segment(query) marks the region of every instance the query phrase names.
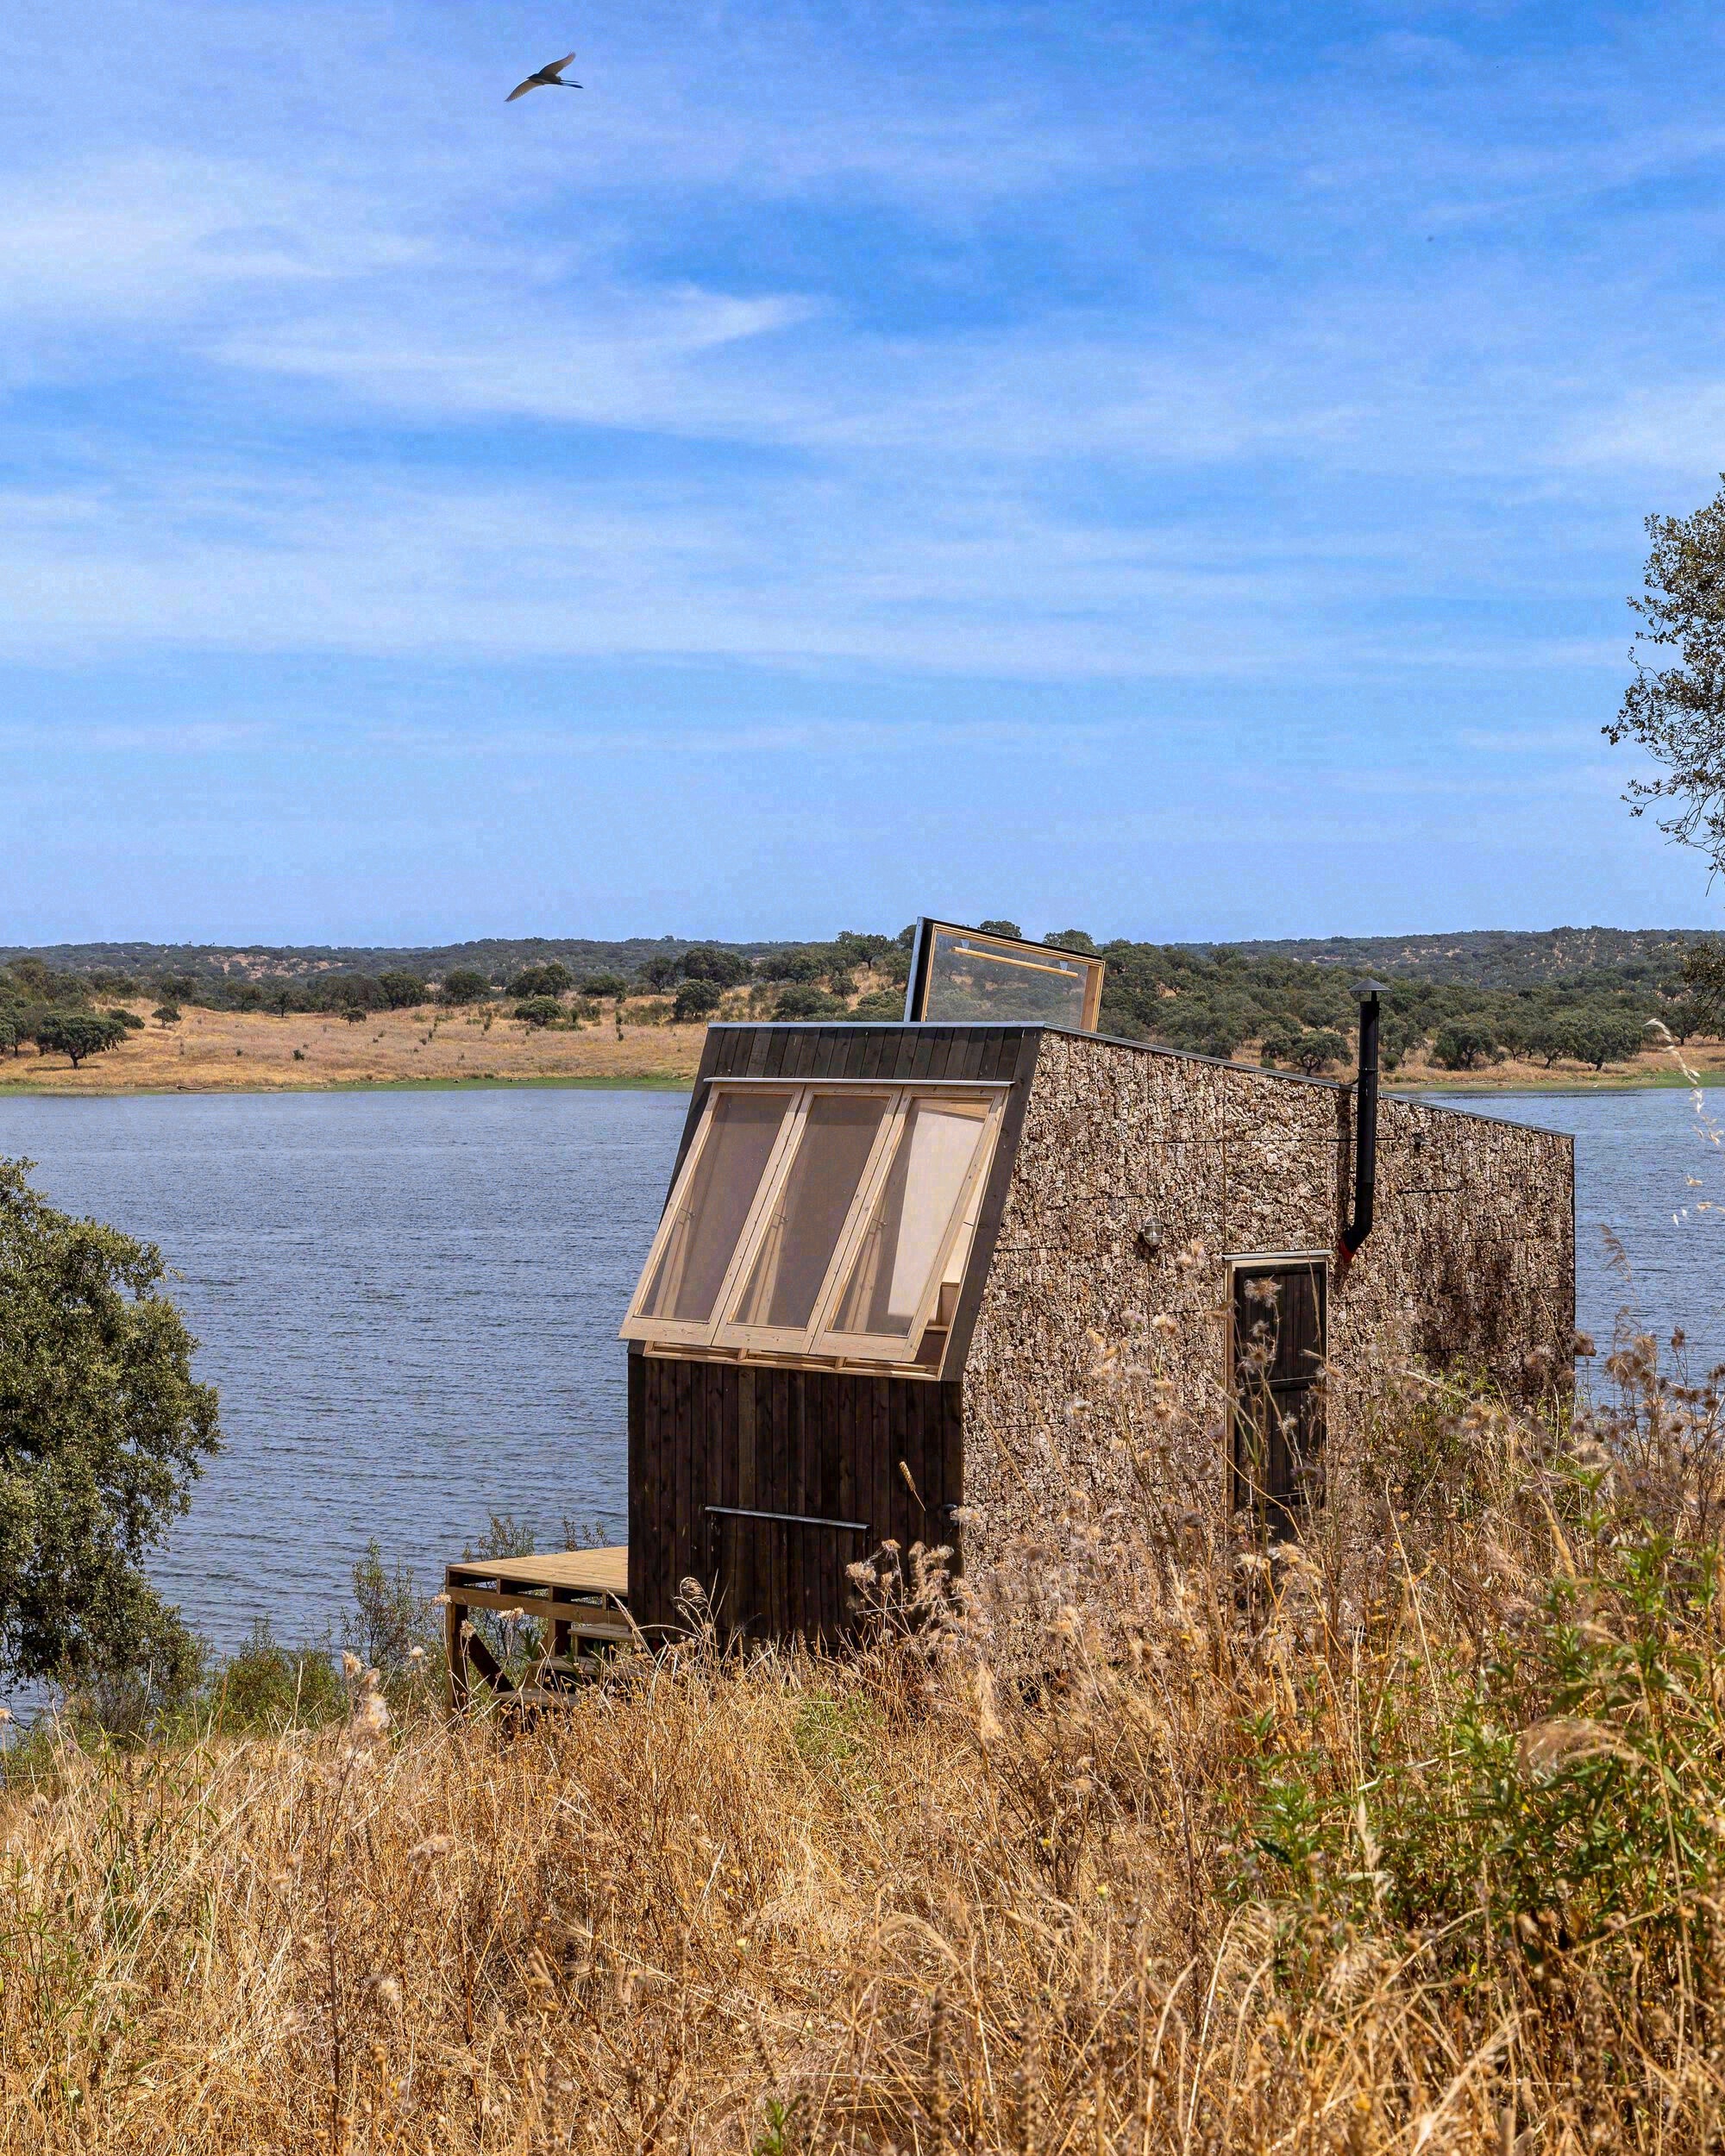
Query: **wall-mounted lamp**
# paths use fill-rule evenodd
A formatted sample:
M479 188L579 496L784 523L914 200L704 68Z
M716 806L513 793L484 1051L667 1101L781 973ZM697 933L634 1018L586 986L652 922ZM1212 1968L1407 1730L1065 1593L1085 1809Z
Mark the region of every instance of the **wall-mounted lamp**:
M1147 1261L1153 1261L1158 1255L1164 1244L1164 1226L1160 1219L1153 1217L1145 1220L1138 1232L1135 1242L1138 1253Z

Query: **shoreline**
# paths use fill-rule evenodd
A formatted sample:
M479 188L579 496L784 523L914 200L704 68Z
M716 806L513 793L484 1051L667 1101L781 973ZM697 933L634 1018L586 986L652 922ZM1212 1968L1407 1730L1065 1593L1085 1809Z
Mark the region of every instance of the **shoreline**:
M189 1081L72 1084L0 1075L0 1103L9 1098L81 1100L153 1098L445 1093L536 1090L692 1092L695 1075L668 1069L607 1074L543 1072L512 1075L493 1073L424 1078L386 1076L231 1083ZM1446 1095L1463 1098L1546 1094L1578 1097L1609 1093L1725 1088L1725 1069L1699 1072L1695 1079L1665 1074L1581 1079L1489 1078L1459 1081L1454 1074L1383 1086L1385 1097L1413 1100Z
M122 1085L72 1087L0 1078L0 1103L9 1098L74 1100L111 1100L130 1098L197 1098L442 1093L543 1089L609 1091L632 1090L689 1092L693 1079L669 1071L617 1075L542 1074L519 1076L486 1075L470 1077L347 1079L293 1082L260 1082L233 1085L141 1082Z
M517 1088L690 1090L700 1066L706 1027L667 1023L646 1007L627 1016L620 1036L606 1023L536 1030L493 1005L483 1010L428 1008L369 1014L354 1025L330 1013L236 1013L191 1005L170 1028L147 1020L116 1047L72 1068L63 1056L0 1056L0 1099L245 1094L433 1092ZM1709 1041L1684 1051L1697 1068L1693 1080L1675 1066L1671 1050L1648 1050L1634 1064L1595 1072L1509 1061L1471 1072L1448 1071L1420 1062L1384 1075L1383 1091L1392 1096L1440 1095L1458 1100L1503 1094L1571 1094L1725 1087L1725 1043ZM1330 1074L1346 1083L1352 1065Z

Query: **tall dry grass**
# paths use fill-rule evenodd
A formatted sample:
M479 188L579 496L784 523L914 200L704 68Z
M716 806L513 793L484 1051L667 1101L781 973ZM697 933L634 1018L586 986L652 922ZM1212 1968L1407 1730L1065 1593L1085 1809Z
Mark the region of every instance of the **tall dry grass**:
M450 1725L353 1668L342 1719L260 1737L210 1727L122 1749L64 1735L14 1764L0 1872L0 2148L116 2151L989 2150L1063 2152L1709 2149L1719 2139L1725 2028L1725 1738L1717 1392L1661 1380L1645 1343L1615 1358L1621 1405L1580 1424L1410 1375L1375 1412L1364 1491L1290 1551L1221 1546L1195 1518L1066 1519L975 1601L925 1560L862 1578L868 1639L854 1657L723 1657L702 1628L534 1721ZM1034 1610L1044 1646L1036 1674L1005 1666L995 1645L1007 1603Z

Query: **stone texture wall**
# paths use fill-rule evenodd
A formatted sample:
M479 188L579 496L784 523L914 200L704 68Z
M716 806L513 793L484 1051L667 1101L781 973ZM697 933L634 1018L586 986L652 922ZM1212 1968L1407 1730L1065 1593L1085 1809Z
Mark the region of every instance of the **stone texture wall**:
M1049 1033L1043 1042L1010 1193L965 1369L965 1568L988 1564L1012 1535L1067 1512L1075 1480L1096 1511L1157 1503L1218 1522L1226 1507L1225 1255L1333 1250L1351 1204L1352 1090L1083 1037ZM1527 1388L1529 1353L1540 1349L1561 1372L1571 1368L1574 1267L1571 1141L1567 1137L1387 1098L1380 1105L1375 1226L1342 1287L1331 1286L1327 1475L1355 1472L1357 1403L1376 1366L1413 1359L1486 1368L1510 1388ZM1136 1242L1151 1218L1161 1224L1161 1249L1147 1261Z

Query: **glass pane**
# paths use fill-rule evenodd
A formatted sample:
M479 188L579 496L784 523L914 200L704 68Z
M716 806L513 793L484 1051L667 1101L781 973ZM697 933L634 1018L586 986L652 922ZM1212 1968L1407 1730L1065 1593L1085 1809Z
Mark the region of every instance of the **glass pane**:
M752 1091L718 1093L711 1107L706 1139L651 1282L638 1304L641 1316L699 1323L708 1320L792 1096Z
M986 1123L986 1109L978 1105L924 1101L914 1102L906 1119L895 1156L840 1302L834 1331L904 1339L910 1332Z
M1086 990L1095 962L1047 947L1010 943L974 933L934 925L922 1015L926 1021L1039 1021L1081 1031L1083 1025Z
M759 1252L731 1320L743 1326L800 1328L807 1326L889 1102L886 1097L817 1095L810 1106L789 1173L768 1221Z

